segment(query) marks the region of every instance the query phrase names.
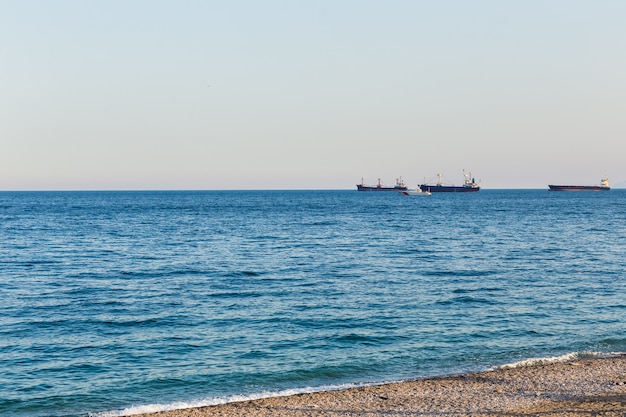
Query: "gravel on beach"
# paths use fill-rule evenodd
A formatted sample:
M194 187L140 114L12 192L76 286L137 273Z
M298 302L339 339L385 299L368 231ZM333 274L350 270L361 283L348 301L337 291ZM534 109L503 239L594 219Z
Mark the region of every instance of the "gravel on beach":
M585 417L589 416L616 417L626 417L626 354L613 357L589 359L566 362L506 368L483 372L425 379L380 385L269 398L202 407L143 414L142 417L237 417L241 416L276 417L286 416L301 417L367 417L380 416L403 417L407 416L452 417Z

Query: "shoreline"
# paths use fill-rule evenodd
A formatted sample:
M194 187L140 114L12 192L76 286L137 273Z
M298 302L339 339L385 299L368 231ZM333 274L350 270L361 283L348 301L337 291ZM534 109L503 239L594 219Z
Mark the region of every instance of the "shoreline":
M234 417L245 416L274 417L290 416L327 417L378 416L519 417L541 416L578 417L587 416L626 417L626 353L612 357L584 359L546 364L538 364L479 372L344 389L274 397L208 406L133 415L141 417Z

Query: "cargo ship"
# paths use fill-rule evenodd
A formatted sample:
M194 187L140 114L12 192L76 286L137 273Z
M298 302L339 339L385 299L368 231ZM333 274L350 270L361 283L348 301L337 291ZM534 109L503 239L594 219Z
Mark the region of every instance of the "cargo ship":
M464 173L465 180L463 185L458 186L454 185L444 185L442 181L442 174L438 174L438 182L435 184L422 184L419 186L422 191L433 192L476 192L480 190L480 187L473 177L471 177L471 173Z
M406 191L408 188L401 178L396 180L396 185L392 187L382 186L381 181L379 177L377 185L365 185L362 178L361 184L357 184L357 191L394 191L399 192Z
M550 191L580 192L593 192L608 191L612 188L610 188L608 177L601 180L601 185L551 185L553 184L548 185Z

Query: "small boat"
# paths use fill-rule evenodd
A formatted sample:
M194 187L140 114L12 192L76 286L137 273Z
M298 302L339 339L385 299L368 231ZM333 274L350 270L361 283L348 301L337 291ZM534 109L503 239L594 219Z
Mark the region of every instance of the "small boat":
M401 178L396 180L395 186L391 187L383 186L379 177L377 185L371 186L373 185L365 185L363 179L362 180L361 184L357 184L357 191L393 191L400 192L408 190L408 188Z
M426 191L422 191L420 187L419 186L415 189L409 189L400 192L401 194L411 196L430 196L432 192Z
M553 184L548 185L550 191L580 192L591 192L610 191L610 186L608 178L603 178L600 185L551 185Z
M434 192L476 192L480 190L480 187L473 177L471 177L471 173L464 173L464 178L465 176L464 184L460 186L452 185L444 185L442 181L442 174L438 174L438 182L435 184L422 184L418 187L423 191Z

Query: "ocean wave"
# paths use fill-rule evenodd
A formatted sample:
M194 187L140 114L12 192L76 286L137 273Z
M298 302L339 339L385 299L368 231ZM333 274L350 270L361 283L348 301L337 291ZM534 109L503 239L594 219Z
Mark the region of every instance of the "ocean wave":
M520 361L499 365L490 369L508 369L525 367L549 364L570 362L584 359L605 358L621 356L624 352L572 352L561 355L548 357L529 358Z
M296 388L277 391L267 391L247 394L210 398L196 401L184 402L175 402L168 404L151 404L128 407L120 410L92 413L88 413L89 417L124 417L141 414L204 407L232 403L256 400L265 398L280 397L302 394L326 391L334 391L373 385L364 383L360 384L342 384L313 387Z
M200 400L186 402L182 401L165 404L156 403L129 407L119 410L93 413L89 413L89 417L126 417L141 414L212 406L224 404L256 400L266 398L279 397L310 393L326 391L332 391L385 384L399 381L385 381L384 382L352 383L306 387L272 391L265 391L245 394L208 398ZM626 352L573 352L556 356L532 358L493 367L487 370L508 369L538 365L569 362L586 359L617 357L626 354Z

